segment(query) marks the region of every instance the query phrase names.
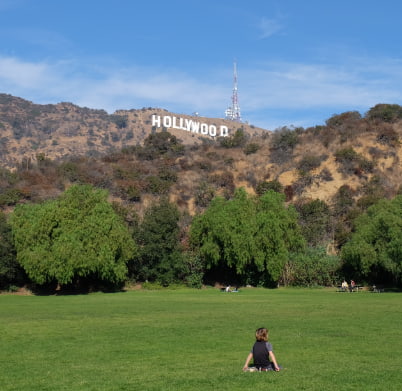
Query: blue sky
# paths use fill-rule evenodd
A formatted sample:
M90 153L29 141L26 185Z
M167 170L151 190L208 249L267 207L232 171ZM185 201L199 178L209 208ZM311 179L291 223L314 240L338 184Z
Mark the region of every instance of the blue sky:
M402 103L402 3L398 0L340 0L334 1L312 0L169 0L113 0L0 0L0 91L43 104L66 101L91 108L104 109L111 113L118 109L139 109L143 107L160 107L178 114L198 113L203 116L221 118L231 101L233 82L233 61L237 61L239 103L243 119L252 124L271 130L283 126L311 126L323 124L331 115L355 109L363 114L377 103Z

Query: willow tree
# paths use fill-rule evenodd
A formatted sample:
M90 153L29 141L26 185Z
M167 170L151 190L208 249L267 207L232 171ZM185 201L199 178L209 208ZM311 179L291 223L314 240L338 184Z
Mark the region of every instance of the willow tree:
M228 200L218 197L213 200L204 214L195 217L191 227L190 236L190 243L197 249L204 260L206 269L217 267L229 268L239 277L242 282L257 284L269 285L278 281L290 251L297 251L304 248L305 243L297 223L297 214L292 206L286 207L283 195L270 190L261 197L248 196L244 189L237 189L233 199Z
M356 275L362 279L375 284L381 283L396 284L402 285L402 194L391 200L382 200L368 208L367 212L359 216L355 222L355 229L350 241L343 246L341 256L345 263L345 267L356 280Z
M127 272L126 262L133 257L135 250L135 244L122 219L116 214L111 205L107 200L107 192L102 190L96 190L89 185L81 186L76 185L71 187L57 199L38 204L27 204L16 207L10 219L17 255L17 259L31 279L38 284L56 282L61 285L73 283L81 278L89 278L115 284L122 282L126 278Z

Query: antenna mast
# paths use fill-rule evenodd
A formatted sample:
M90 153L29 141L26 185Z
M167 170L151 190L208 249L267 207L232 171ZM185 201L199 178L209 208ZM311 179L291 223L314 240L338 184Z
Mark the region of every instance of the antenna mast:
M231 101L232 99L232 105L227 108L225 112L225 118L232 121L241 122L240 106L239 106L238 101L238 97L237 76L237 65L235 61L234 63L234 79L232 96Z

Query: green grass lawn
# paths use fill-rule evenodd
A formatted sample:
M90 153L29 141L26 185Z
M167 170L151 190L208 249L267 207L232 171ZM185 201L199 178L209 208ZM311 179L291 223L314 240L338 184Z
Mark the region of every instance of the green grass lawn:
M132 291L123 293L68 296L0 296L0 387L1 391L16 390L86 390L243 390L338 390L400 390L402 382L402 293L341 293L325 289L280 289L276 290L244 289L237 293L223 293L215 289L197 290ZM271 341L279 364L286 368L280 372L243 373L241 369L254 340L254 330L262 326L269 328Z

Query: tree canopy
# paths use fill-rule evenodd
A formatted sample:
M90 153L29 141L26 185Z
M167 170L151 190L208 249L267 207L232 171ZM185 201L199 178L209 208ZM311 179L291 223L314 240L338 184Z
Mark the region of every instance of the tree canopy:
M355 229L350 241L343 246L341 255L346 264L350 269L364 278L374 283L378 283L392 280L397 283L402 284L402 196L398 196L391 200L381 200L376 204L368 208L366 213L359 216L355 222Z
M223 266L231 269L246 282L257 284L267 285L278 282L289 251L296 251L304 247L305 243L297 223L297 214L293 207L286 207L284 203L284 196L271 190L259 198L247 195L245 189L237 189L233 199L228 200L218 197L213 200L205 213L196 217L193 222L190 233L190 241L204 259L206 268L210 269L217 266Z
M164 198L160 202L152 205L145 211L144 217L139 227L137 238L139 246L139 262L134 265L134 273L142 280L158 281L164 285L167 285L178 280L183 271L183 265L179 240L180 234L180 229L179 224L180 214L176 206Z
M14 241L17 251L17 259L32 280L38 284L42 284L54 281L62 285L71 283L77 278L90 276L105 282L120 283L126 278L127 271L126 262L134 256L135 244L122 219L107 201L107 192L102 190L96 190L90 185L76 185L68 189L57 199L48 201L41 204L32 204L20 205L15 208L10 220L13 232Z
M24 274L20 265L16 261L15 256L16 258L15 249L12 240L11 226L7 222L6 216L0 211L0 289L4 288L11 284L22 283L24 279Z

